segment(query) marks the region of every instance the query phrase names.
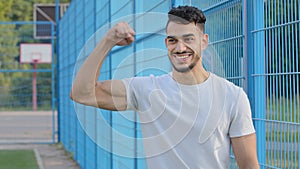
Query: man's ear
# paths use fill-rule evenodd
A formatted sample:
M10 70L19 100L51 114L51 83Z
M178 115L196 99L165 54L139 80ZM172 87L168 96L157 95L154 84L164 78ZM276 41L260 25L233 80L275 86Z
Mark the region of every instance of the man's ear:
M204 34L201 42L201 50L207 49L206 48L208 45L208 38L209 38L208 34Z

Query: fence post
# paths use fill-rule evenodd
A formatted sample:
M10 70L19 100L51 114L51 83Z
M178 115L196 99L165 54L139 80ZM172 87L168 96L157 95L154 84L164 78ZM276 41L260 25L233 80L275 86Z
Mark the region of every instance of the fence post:
M51 22L51 35L52 53L52 60L51 71L52 69L51 76L51 81L52 81L51 85L52 97L52 130L52 142L55 143L56 141L57 140L55 138L57 130L56 132L55 113L56 105L57 97L55 92L56 92L55 86L56 82L55 75L56 65L54 55L55 57L54 51L55 53L54 46L55 46L54 39L55 34L54 29L54 23ZM58 62L57 60L56 62ZM58 122L57 124L59 124ZM58 109L57 110L58 112Z
M264 28L264 1L244 1L245 9L245 40L247 67L247 84L247 90L252 109L252 111L257 138L257 147L258 159L260 164L266 164L266 129L265 125L266 111L266 99L265 70L264 41L264 31L256 31L256 30ZM262 165L261 168L265 168Z
M57 90L56 88L57 95L56 99L57 111L57 138L57 142L61 142L60 122L61 121L60 106L60 96L59 87L58 89L60 82L60 76L59 69L60 71L59 62L59 54L60 56L59 47L59 0L55 0L56 7L55 10L55 16L56 28L55 32L56 40L56 68L57 72L56 77Z

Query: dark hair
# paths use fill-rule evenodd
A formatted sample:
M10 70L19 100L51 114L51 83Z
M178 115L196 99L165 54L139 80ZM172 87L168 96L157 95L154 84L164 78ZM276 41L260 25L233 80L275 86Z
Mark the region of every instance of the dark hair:
M195 23L195 25L199 24L204 33L204 25L206 21L206 17L205 16L201 10L195 7L191 6L177 6L179 7L172 8L168 13L168 20L167 27L169 22L173 22L180 23L184 24Z

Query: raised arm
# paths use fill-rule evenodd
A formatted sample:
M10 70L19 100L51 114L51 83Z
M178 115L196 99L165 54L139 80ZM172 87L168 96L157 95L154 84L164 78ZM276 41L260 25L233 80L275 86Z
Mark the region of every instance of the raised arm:
M126 92L123 83L119 80L109 80L105 81L97 82L98 78L100 75L100 70L105 59L110 50L116 45L122 46L131 44L134 40L135 33L131 27L125 22L122 22L117 24L108 31L106 35L97 45L88 57L78 72L73 83L72 90L70 94L71 99L77 102L85 105L97 107L105 109L114 110L125 110L127 106L126 96Z

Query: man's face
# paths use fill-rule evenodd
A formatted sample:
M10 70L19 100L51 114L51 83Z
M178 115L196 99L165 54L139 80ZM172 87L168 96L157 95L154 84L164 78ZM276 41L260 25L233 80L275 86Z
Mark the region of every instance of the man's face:
M167 27L167 36L165 40L166 45L168 50L168 55L171 63L174 69L178 72L183 72L181 73L187 72L193 69L198 63L200 59L201 55L202 48L206 47L206 44L202 44L208 41L206 41L202 38L207 38L206 37L199 28L199 27L194 24L195 23L183 24L172 22L170 22Z

